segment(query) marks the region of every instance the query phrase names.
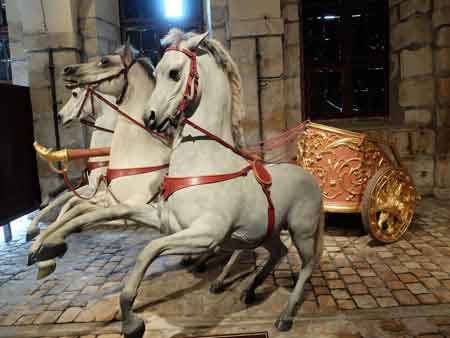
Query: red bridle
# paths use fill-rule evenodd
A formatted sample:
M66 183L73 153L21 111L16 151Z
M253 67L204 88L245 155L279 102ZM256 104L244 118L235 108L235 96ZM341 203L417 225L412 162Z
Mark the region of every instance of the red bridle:
M173 51L180 52L184 54L190 58L190 69L188 77L187 82L183 95L183 97L179 104L177 114L180 114L184 112L191 102L196 102L198 94L198 89L199 77L197 63L197 57L196 53L191 51L187 49L181 49L175 46L171 46L166 49L166 52Z

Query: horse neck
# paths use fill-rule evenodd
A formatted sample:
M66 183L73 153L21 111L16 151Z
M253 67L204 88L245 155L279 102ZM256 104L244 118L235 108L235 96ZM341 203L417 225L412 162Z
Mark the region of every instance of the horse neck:
M231 115L231 95L230 84L227 76L221 68L215 62L210 55L206 54L198 58L199 68L199 76L201 83L202 96L199 105L190 120L215 135L221 138L230 144L235 144L232 136ZM202 133L189 126L185 126L182 135L202 135Z
M160 141L155 138L148 132L119 114L111 146L111 161L112 167L127 165L154 165L167 163L170 149ZM128 86L123 103L118 108L134 119L143 124L143 112L149 96L150 96L154 86L145 71L139 64L135 64L131 69L128 75Z

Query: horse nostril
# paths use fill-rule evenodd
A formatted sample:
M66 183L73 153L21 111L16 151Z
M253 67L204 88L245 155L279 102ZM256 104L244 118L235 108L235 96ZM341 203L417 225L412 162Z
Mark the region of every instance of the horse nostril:
M147 118L146 123L147 128L153 129L155 127L156 123L156 115L155 111L151 110L150 113L149 117Z
M74 73L75 71L75 67L70 66L66 66L65 68L64 66L63 73L65 75L70 75Z

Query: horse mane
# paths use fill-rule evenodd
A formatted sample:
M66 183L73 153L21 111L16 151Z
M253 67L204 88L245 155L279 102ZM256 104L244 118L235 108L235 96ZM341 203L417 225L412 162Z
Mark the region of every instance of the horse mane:
M199 47L210 54L227 75L230 85L232 97L232 110L231 119L233 138L236 146L241 147L245 146L245 141L243 131L240 123L245 113L243 101L242 79L238 68L236 64L229 53L220 42L214 39L205 38ZM161 40L163 46L178 45L183 42L199 34L191 32L186 33L176 28L170 30L168 34Z

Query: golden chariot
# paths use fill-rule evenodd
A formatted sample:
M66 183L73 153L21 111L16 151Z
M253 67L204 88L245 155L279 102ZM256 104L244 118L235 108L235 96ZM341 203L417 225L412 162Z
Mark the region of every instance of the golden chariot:
M374 138L362 133L358 133L310 122L305 126L305 134L299 138L297 163L313 174L320 186L323 194L325 212L346 213L361 213L364 229L374 238L385 243L390 243L399 239L407 230L412 220L418 195L414 186L412 179L399 160L399 156L393 144Z

